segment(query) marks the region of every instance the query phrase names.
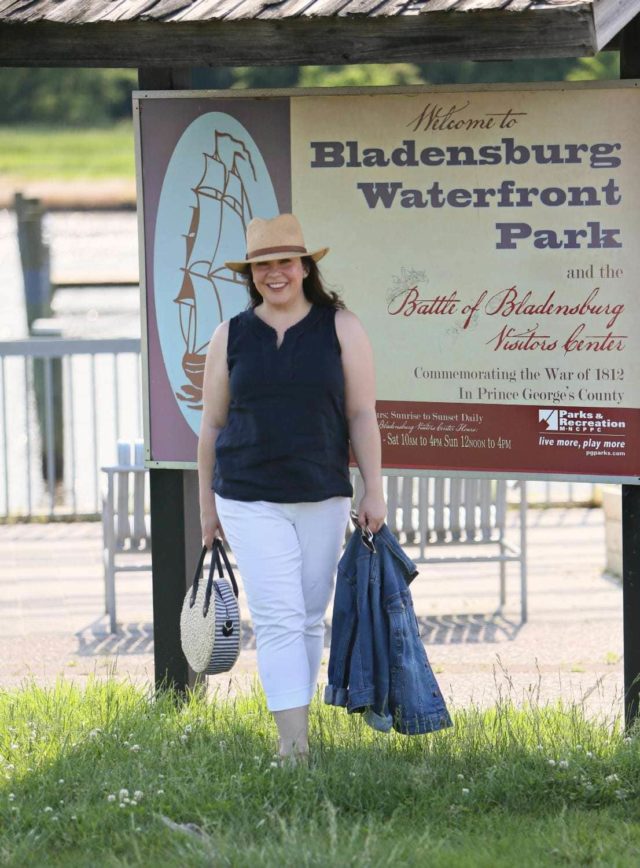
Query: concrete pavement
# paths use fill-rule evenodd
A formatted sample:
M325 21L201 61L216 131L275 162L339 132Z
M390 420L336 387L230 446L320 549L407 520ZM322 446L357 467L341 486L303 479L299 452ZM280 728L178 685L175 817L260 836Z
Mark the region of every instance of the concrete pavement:
M496 564L422 566L411 590L429 657L445 695L453 707L493 704L497 699L509 697L518 704L529 701L582 703L589 713L613 718L622 713L622 597L619 582L603 576L605 558L602 510L574 509L529 510L529 622L519 625L517 567L509 566L507 608L498 613L498 572ZM100 523L42 524L0 525L0 687L18 687L27 677L46 685L61 676L82 683L89 675L122 677L149 684L153 681L151 573L119 573L117 579L119 634L111 636L104 614ZM209 678L210 689L245 690L256 674L254 638L247 623L240 661L233 674ZM416 557L418 550L407 546L408 555ZM248 621L246 606L242 600L243 618Z

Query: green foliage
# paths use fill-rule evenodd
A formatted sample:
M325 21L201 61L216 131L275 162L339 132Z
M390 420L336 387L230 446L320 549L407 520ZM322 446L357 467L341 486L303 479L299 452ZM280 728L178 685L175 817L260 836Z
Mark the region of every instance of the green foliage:
M283 66L279 67L239 67L232 70L233 78L232 88L250 88L254 89L267 88L291 88L297 86L299 80L300 68L296 66Z
M280 767L273 755L277 733L260 693L223 700L193 694L183 705L168 693L157 698L129 684L93 681L82 691L63 681L47 691L33 686L0 694L0 863L15 866L47 865L280 866L386 866L409 864L437 866L511 866L516 852L518 865L566 864L636 866L640 859L640 739L637 732L625 737L618 724L587 719L579 706L516 708L504 699L490 711L471 707L454 712L455 728L420 738L379 734L366 727L359 716L313 702L311 713L311 766Z
M578 58L537 60L531 59L497 62L445 62L416 65L410 63L319 66L246 67L192 70L193 88L249 88L373 86L419 84L464 84L558 80L617 79L619 75L619 54L610 51L591 58ZM128 69L6 69L0 69L0 82L3 98L0 102L0 125L33 123L66 126L92 126L112 123L131 115L131 91L137 87L137 71Z
M131 115L130 94L137 81L136 70L108 69L46 69L42 68L24 69L5 69L0 70L0 81L3 97L0 103L0 124L33 123L73 126L107 124Z
M576 64L576 59L525 60L475 62L469 61L458 63L449 62L425 64L420 67L426 81L433 85L452 84L514 83L532 81L563 81Z
M606 52L598 55L592 58L579 58L565 78L569 81L619 79L619 52Z
M365 64L334 66L309 66L303 67L297 84L301 87L351 87L403 85L423 84L424 80L417 65L406 63L396 63L394 64Z

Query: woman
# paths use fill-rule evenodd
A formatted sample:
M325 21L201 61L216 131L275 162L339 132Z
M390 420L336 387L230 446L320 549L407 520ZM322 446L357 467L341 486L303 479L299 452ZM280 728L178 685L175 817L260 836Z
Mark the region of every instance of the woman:
M300 757L308 754L308 707L315 690L324 645L324 617L343 540L352 496L348 467L350 443L363 478L365 491L358 508L358 522L376 532L382 526L386 512L381 479L380 437L375 411L374 365L370 343L357 317L346 309L335 293L325 292L316 263L329 251L325 248L308 253L298 219L287 213L268 220L254 219L247 228L247 260L225 264L247 277L251 306L215 330L208 350L204 378L204 404L198 449L200 502L203 542L209 549L216 535L225 535L236 557L256 632L259 675L279 732L280 756Z

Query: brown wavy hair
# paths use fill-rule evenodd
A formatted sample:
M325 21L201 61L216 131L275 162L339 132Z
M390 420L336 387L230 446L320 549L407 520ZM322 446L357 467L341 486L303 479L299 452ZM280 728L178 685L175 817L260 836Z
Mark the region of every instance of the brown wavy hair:
M325 289L318 265L311 257L306 256L301 258L303 266L308 272L307 276L303 278L303 291L307 300L313 304L323 307L332 307L336 309L345 309L345 304L337 293ZM254 309L260 305L263 300L255 285L252 276L250 269L245 279L246 280L250 298L248 309Z

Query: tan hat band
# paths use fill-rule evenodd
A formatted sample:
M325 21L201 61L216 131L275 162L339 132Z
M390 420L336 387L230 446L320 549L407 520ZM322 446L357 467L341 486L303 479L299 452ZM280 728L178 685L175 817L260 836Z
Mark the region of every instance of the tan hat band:
M291 253L299 253L303 255L307 255L307 250L304 246L290 245L283 246L280 246L256 249L248 252L246 258L247 260L275 253L282 253L286 252Z

